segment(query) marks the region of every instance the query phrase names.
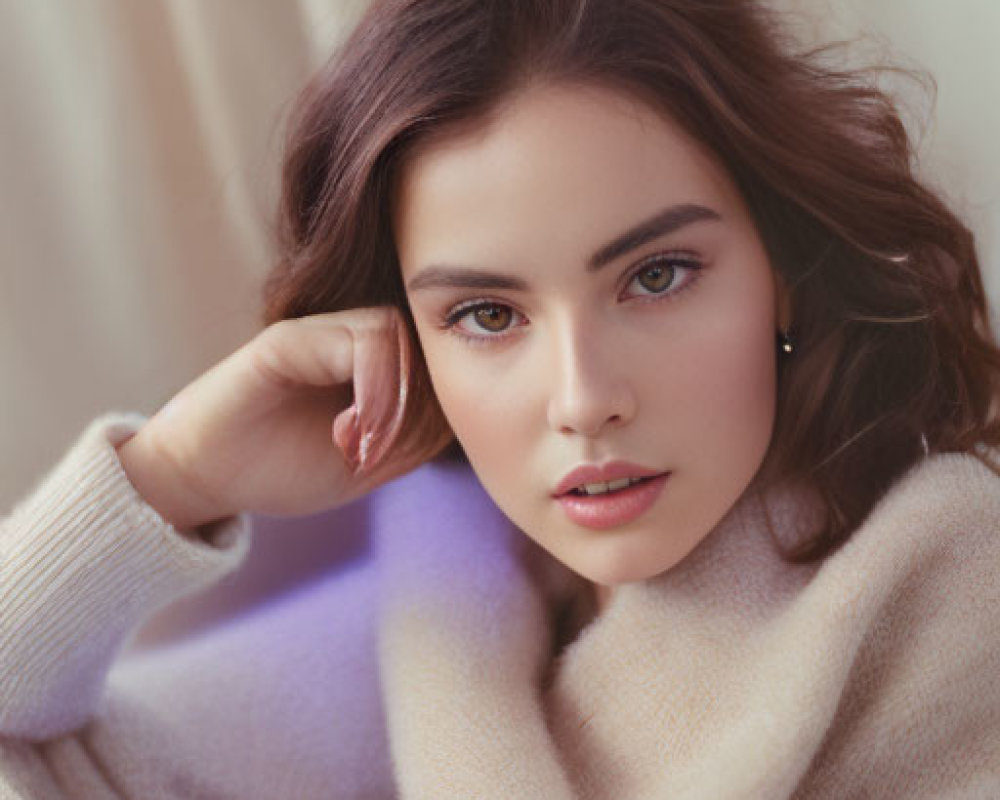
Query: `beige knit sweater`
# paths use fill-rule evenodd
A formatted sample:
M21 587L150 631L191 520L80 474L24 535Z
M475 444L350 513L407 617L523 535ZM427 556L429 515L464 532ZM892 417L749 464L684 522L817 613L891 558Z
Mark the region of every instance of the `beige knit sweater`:
M1000 783L1000 477L987 465L998 453L936 455L924 460L894 485L846 545L818 566L790 566L778 558L766 518L780 537L799 535L814 520L807 499L788 490L761 495L754 486L683 563L655 579L620 588L604 613L584 625L565 649L553 640L553 621L583 584L504 519L467 468L431 463L381 489L370 498L374 556L356 569L314 584L222 627L145 655L120 657L123 645L154 609L225 578L240 566L252 541L251 520L243 514L217 529L211 543L184 537L144 504L125 478L112 446L142 425L141 415L109 414L94 421L51 473L0 525L0 798L584 798L767 798L999 798Z

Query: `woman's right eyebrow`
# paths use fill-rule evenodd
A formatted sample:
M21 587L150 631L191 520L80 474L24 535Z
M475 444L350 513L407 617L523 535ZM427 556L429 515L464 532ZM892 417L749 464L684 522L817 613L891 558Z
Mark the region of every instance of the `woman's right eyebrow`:
M721 214L713 209L695 203L685 203L668 207L629 229L598 249L587 262L586 269L589 274L595 272L626 254L649 242L697 222L722 220ZM460 265L434 264L421 269L407 284L407 289L412 292L428 289L455 288L482 289L495 289L524 292L530 291L529 283L516 276L486 271Z

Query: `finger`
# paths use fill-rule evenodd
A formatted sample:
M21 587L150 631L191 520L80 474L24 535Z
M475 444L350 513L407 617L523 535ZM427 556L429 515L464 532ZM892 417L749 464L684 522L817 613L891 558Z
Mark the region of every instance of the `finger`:
M343 452L353 472L368 471L390 451L402 426L406 398L409 390L409 373L411 361L409 340L398 311L393 308L380 308L375 316L368 315L351 326L354 403L333 420L333 440Z
M352 471L357 472L360 465L359 445L361 436L358 424L357 406L353 404L336 415L333 424L333 441L342 452Z
M353 376L353 337L350 328L341 321L306 317L281 321L272 325L254 340L248 350L254 371L282 389L295 389L305 386L333 386L349 382Z
M374 429L370 432L362 428L361 434L360 455L362 466L367 470L371 470L385 459L396 444L403 426L411 382L412 350L410 339L401 317L397 314L393 318L392 328L384 333L385 347L391 348L395 356L391 361L395 363L396 369L394 397L387 392L378 408L380 415L374 422ZM364 440L370 433L370 440Z
M358 446L359 467L369 471L389 453L401 429L409 387L409 373L411 361L409 338L398 313L394 313L385 325L376 330L367 330L355 339L355 402L357 409L359 435Z

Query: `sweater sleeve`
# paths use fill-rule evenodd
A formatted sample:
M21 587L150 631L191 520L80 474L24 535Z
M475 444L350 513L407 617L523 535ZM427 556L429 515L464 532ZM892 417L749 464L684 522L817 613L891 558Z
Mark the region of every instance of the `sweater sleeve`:
M141 498L126 476L114 446L135 433L147 419L136 413L110 412L93 420L65 455L0 524L0 735L37 740L50 738L83 726L98 705L109 669L128 638L149 615L173 601L203 589L240 567L249 550L252 534L248 513L218 521L192 534L178 531Z

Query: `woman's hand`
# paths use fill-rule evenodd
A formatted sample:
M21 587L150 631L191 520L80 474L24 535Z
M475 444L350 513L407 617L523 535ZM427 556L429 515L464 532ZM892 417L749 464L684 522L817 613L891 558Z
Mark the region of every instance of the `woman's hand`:
M404 321L398 309L388 306L327 313L277 322L179 392L129 440L118 447L124 469L140 494L168 521L184 530L243 511L271 514L306 514L339 506L416 467L441 451L453 436L435 405L420 427L440 431L417 448L398 446L404 408L411 384L412 352Z

